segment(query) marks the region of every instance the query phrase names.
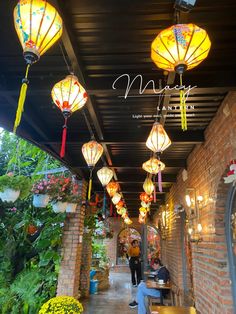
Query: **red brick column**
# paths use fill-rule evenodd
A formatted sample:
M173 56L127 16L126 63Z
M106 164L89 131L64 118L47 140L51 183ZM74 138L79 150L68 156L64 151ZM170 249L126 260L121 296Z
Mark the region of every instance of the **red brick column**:
M83 297L87 297L89 296L90 276L90 272L92 256L92 242L91 235L89 232L88 234L84 233L83 240L82 258L81 263L80 283L80 288L81 296Z
M57 291L57 295L65 295L72 296L78 298L79 294L79 290L80 272L82 251L83 229L84 224L85 208L84 206L79 205L76 213L72 213L68 214L65 222L64 231L62 242L62 259L59 273ZM86 198L86 193L87 185L85 181L80 181L81 190L81 194L82 200Z

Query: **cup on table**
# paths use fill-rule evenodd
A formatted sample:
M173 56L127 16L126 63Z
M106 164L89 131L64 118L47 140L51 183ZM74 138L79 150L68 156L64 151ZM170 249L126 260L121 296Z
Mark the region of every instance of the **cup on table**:
M164 284L164 280L160 279L158 280L158 284Z

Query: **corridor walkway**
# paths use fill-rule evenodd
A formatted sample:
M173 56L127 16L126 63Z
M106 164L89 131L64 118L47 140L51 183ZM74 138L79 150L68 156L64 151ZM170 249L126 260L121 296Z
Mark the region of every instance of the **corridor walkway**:
M91 295L89 299L82 301L84 308L84 314L121 314L119 313L126 314L136 314L137 310L135 309L130 309L128 305L133 299L133 296L135 296L137 288L131 288L130 279L130 274L126 272L123 273L119 272L110 272L110 287L108 290L100 292L96 295Z

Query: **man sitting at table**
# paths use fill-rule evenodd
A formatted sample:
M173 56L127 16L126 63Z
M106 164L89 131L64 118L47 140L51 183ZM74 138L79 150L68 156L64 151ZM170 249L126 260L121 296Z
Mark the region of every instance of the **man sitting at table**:
M160 291L156 289L152 288L147 288L146 284L143 282L141 282L138 287L137 295L135 300L131 303L129 305L130 308L134 308L138 307L138 314L146 314L147 312L145 304L145 297L149 296L152 297L160 297ZM157 258L153 260L153 262L152 269L155 270L151 273L155 276L155 280L163 280L165 284L170 278L169 276L169 272L166 267L162 265L161 260ZM167 291L163 291L163 295L164 297L166 293L169 293Z

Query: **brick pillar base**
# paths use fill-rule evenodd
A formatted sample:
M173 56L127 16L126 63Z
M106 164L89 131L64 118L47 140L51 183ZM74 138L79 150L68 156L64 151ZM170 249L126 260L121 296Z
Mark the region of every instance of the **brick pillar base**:
M63 295L72 296L78 299L79 295L80 270L81 262L82 250L83 228L84 224L85 208L82 206L78 206L78 212L69 214L67 216L64 228L62 243L62 259L58 278L57 295ZM85 181L80 182L82 201L86 196L86 191L87 185Z
M80 282L80 288L81 296L83 297L87 297L89 296L90 276L90 272L92 256L92 244L91 235L89 234L84 234L83 242L82 257L81 265Z

